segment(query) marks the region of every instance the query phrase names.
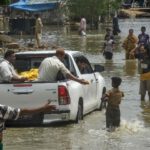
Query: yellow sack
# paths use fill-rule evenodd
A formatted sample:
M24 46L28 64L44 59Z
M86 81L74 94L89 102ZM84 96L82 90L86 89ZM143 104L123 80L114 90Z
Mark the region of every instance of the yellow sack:
M21 72L19 75L23 77L29 78L27 79L29 80L33 80L37 79L38 75L38 69L33 68L28 71Z

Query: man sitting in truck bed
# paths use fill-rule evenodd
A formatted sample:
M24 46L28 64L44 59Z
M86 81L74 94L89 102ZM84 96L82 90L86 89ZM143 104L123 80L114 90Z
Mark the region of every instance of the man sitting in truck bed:
M28 79L23 77L22 77L17 74L15 70L13 65L15 61L15 52L11 50L9 50L4 54L4 58L0 64L0 82L24 82L24 81Z
M72 74L71 73L65 66L61 61L64 59L65 54L65 50L62 48L58 48L56 51L56 56L46 58L42 61L40 66L39 68L39 72L38 81L42 81L55 82L56 80L57 74L60 70L63 74L63 75L70 79L80 83L83 84L89 84L89 82L83 79L80 79L76 77Z

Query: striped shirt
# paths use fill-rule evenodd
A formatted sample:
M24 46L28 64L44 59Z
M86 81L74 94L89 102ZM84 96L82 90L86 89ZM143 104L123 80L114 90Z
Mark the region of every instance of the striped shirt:
M8 120L17 120L19 116L20 112L20 109L18 108L14 108L9 106L1 105L0 103L0 131L1 133L4 129L5 121Z

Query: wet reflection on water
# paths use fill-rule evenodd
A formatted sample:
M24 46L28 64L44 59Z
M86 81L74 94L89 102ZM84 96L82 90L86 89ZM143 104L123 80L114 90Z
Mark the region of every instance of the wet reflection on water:
M96 32L95 30L95 35L89 30L86 37L81 37L74 30L68 33L60 28L56 28L50 27L45 29L46 31L43 37L45 43L50 43L62 46L66 49L77 50L83 51L89 59L91 63L97 63L105 65L105 71L102 73L106 80L107 89L111 89L111 77L115 75L120 76L123 80L121 87L125 94L125 96L120 107L121 111L121 126L115 133L110 133L105 130L105 111L103 110L102 112L96 111L85 117L83 122L79 124L69 124L44 128L11 128L7 129L4 133L4 149L9 150L23 150L27 149L46 150L130 150L134 149L139 150L148 150L150 146L149 138L150 132L150 106L147 100L144 104L140 102L140 97L138 93L139 89L139 76L137 73L137 60L131 60L125 61L125 55L124 51L121 47L121 44L118 44L114 52L114 57L112 61L106 61L103 56L101 51L103 44L104 29L103 32ZM120 28L122 31L119 39L118 37L117 43L121 42L125 36L127 36L129 28L133 27L137 36L140 31L141 26L147 26L147 33L150 33L150 28L149 23L150 19L137 19L133 22L127 19L125 20L120 20Z
M124 71L126 76L135 76L137 72L137 61L135 60L126 60L125 63L124 67L123 65Z
M144 122L146 127L149 127L150 123L150 102L148 101L144 102L143 100L141 103L142 112L141 110L143 116Z

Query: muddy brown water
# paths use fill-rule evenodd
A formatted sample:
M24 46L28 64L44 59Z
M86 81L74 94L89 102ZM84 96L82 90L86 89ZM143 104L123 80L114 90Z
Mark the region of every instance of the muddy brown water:
M140 101L140 97L138 93L139 87L139 76L137 73L137 61L127 61L123 58L125 58L124 51L121 47L121 42L127 34L129 28L134 28L135 34L139 35L141 26L147 26L147 33L150 33L150 27L149 25L150 19L136 19L132 18L119 21L121 32L117 41L117 47L114 51L113 61L105 61L100 50L101 50L103 42L104 30L96 31L88 31L86 37L82 37L77 34L77 32L73 31L66 33L66 29L58 27L45 27L43 37L43 42L47 42L54 43L66 48L66 49L77 50L84 52L89 59L91 63L99 63L105 65L105 70L102 74L104 75L106 81L107 89L111 89L111 77L116 75L121 77L123 80L122 84L120 88L124 91L125 97L124 97L120 106L121 112L121 126L114 132L110 133L105 130L105 111L96 111L86 116L83 121L78 124L64 124L57 126L29 128L7 128L4 132L4 150L34 150L32 149L40 150L134 150L132 149L141 150L150 150L150 105L148 101L141 103ZM19 42L24 42L24 39L20 39ZM27 37L26 42L30 41Z

